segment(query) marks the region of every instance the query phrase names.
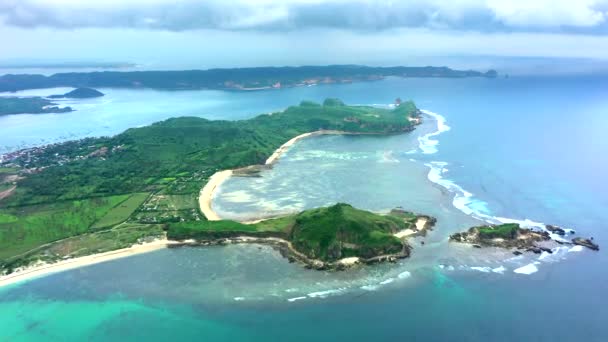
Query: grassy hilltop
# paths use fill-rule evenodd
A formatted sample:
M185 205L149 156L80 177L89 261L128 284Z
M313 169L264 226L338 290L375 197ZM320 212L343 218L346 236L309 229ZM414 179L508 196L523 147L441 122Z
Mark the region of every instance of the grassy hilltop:
M5 173L0 173L0 184L17 184L10 195L0 200L0 262L13 266L44 254L50 258L65 255L82 255L123 247L147 236L159 236L169 223L182 222L206 222L197 205L198 193L209 177L218 170L237 168L262 163L283 143L300 134L321 129L366 133L387 134L409 131L414 128L408 118L418 116L418 110L412 102L407 102L394 109L382 109L364 106L348 106L336 99L320 104L307 101L277 113L261 115L248 120L236 121L213 121L192 117L174 118L142 128L130 129L114 137L84 139L16 153L2 166L14 168Z

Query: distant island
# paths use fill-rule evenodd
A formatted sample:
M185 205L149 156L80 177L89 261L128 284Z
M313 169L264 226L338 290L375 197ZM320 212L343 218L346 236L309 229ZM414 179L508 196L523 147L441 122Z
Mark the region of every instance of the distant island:
M498 73L494 70L483 72L468 70L454 70L447 67L374 67L354 65L334 65L330 66L270 67L173 71L109 72L88 72L60 73L49 76L39 75L12 74L0 76L0 92L13 92L21 90L59 87L90 88L110 87L117 88L145 88L178 90L183 89L255 90L315 85L322 84L345 83L380 80L389 77L445 77L450 78L481 77L496 78Z
M101 92L95 89L89 88L78 88L62 95L52 95L47 97L51 99L70 98L81 99L86 98L90 98L101 97L105 95Z
M49 100L39 97L0 97L0 116L4 115L23 114L38 114L70 112L74 110L70 106L60 107Z

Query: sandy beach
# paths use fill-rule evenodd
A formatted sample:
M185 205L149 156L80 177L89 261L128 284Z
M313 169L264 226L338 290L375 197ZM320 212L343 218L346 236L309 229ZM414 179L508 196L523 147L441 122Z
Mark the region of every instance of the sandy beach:
M166 248L170 244L177 243L164 239L160 239L147 243L135 245L127 248L96 254L75 258L63 260L55 263L43 263L20 270L5 276L0 276L0 287L2 287L24 281L59 272L95 264L126 257L158 250Z
M282 145L276 150L273 153L270 157L266 160L265 165L270 165L276 162L281 156L283 154L292 146L297 142L302 139L315 135L321 134L321 130L316 132L311 132L302 134L295 137L291 139Z
M404 238L409 236L414 235L426 229L426 225L428 221L428 219L423 217L419 217L421 218L418 218L415 224L416 228L416 230L410 229L406 229L398 232L394 234L393 235L398 238Z
M216 189L226 180L232 175L233 171L231 170L226 170L220 171L212 175L207 183L202 189L199 196L199 202L200 210L209 221L217 221L222 219L211 209L213 196Z

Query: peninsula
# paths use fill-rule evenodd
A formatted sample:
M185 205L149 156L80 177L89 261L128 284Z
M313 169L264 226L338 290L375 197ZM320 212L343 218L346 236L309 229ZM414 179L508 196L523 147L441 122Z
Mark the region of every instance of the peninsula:
M21 90L61 87L92 87L172 89L170 90L189 89L249 90L256 90L325 84L380 80L389 77L445 77L450 78L481 77L496 78L497 72L493 70L483 72L468 70L455 70L445 67L406 67L402 66L390 67L374 67L355 65L332 65L326 66L272 67L171 71L105 72L58 73L50 76L21 74L0 76L0 92L13 92Z
M0 116L4 115L23 114L37 114L60 113L70 112L74 110L70 107L60 107L49 100L39 97L0 97Z
M334 267L339 260L346 258L360 258L362 263L408 256L407 237L432 225L434 221L428 217L396 212L380 215L358 210L345 204L247 225L214 217L202 210L199 201L201 188L220 170L240 170L246 166L271 164L285 148L284 143L304 134L314 132L329 132L345 134L397 134L411 131L419 121L420 112L412 102L405 102L391 109L362 106L349 106L336 99L328 99L322 104L306 101L276 113L260 115L252 119L239 121L213 121L192 117L174 118L145 127L130 129L114 137L90 138L21 151L4 156L0 171L0 177L12 180L10 190L0 202L0 267L4 273L10 273L36 263L46 263L127 248L135 244L161 240L193 240L198 243L246 237L250 239L279 239L293 257L315 268Z

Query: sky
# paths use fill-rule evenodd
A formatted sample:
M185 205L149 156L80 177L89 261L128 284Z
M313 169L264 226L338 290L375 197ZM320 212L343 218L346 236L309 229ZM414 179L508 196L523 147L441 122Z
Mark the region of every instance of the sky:
M7 61L53 61L71 60L131 62L158 68L198 68L279 65L343 64L395 65L429 64L447 57L457 60L482 61L484 56L494 56L526 58L575 58L608 59L608 0L411 0L407 1L357 0L104 0L0 0L0 59Z

